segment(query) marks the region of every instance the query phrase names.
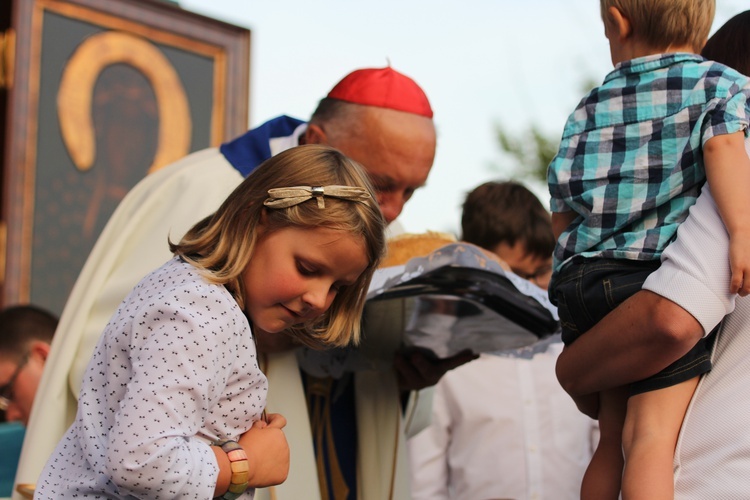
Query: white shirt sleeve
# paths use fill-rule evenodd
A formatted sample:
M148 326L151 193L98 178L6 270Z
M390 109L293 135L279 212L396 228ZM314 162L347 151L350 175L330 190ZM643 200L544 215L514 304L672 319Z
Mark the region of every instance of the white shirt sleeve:
M450 447L450 412L447 406L443 392L443 386L437 384L433 401L432 424L408 440L410 468L412 472L411 481L411 492L413 500L446 500L450 498L448 483L450 476L448 454Z
M119 492L141 498L187 498L193 494L207 498L212 495L218 471L214 455L204 440L196 438L204 425L212 427L210 408L218 403L222 388L226 387L238 352L237 329L226 326L233 317L228 300L217 299L216 294L207 294L203 297L178 291L174 295L174 303L161 302L138 310L139 318L130 333L130 337L143 337L131 341L132 347L127 358L113 347L107 348L111 353L107 370L122 380L116 366L131 364L132 368L109 435L106 468ZM89 399L82 396L79 403L85 408Z
M663 254L661 267L649 276L643 285L643 289L649 290L674 302L694 316L702 324L705 336L728 314L734 310L736 296L729 292L731 275L729 265L729 237L708 186L706 183L694 206L690 208L689 216L679 227L676 240L667 247Z

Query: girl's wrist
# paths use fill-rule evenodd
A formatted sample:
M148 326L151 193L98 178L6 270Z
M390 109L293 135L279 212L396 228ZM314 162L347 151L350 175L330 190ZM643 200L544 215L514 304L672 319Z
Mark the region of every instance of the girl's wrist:
M220 448L225 455L229 463L229 482L225 493L216 497L226 500L234 500L240 496L248 489L249 469L249 464L247 456L243 448L235 441L227 439L212 442L210 446ZM217 480L217 491L224 490L218 488L219 483ZM222 475L220 472L220 479Z

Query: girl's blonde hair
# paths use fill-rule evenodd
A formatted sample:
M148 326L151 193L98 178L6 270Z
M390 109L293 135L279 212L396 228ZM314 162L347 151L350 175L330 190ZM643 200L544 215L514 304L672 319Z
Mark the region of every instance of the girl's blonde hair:
M610 7L615 7L631 22L634 36L656 50L666 50L671 46L688 45L694 49L695 53L699 53L706 42L715 14L715 0L600 0L601 17L605 20Z
M209 282L225 285L243 308L245 292L241 276L252 255L258 236L258 225L265 210L264 231L271 232L291 227L304 229L325 228L341 231L363 241L367 254L368 266L353 285L342 288L327 311L321 317L303 325L290 328L289 332L301 342L311 347L320 348L323 344L339 346L358 342L361 328L361 318L368 286L385 250L385 221L380 211L371 185L364 170L360 165L333 148L319 145L304 145L287 150L262 163L232 192L216 212L193 226L177 245L170 242L171 251L198 268ZM325 208L319 208L315 198L290 207L279 209L264 207L270 189L297 186L327 186L332 185L365 187L371 196L368 200L358 201L325 197Z

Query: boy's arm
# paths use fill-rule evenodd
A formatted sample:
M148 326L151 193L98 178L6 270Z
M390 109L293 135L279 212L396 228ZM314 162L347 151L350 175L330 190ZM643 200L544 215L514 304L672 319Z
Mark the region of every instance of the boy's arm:
M730 291L744 297L750 293L750 202L747 195L750 184L750 160L744 146L744 132L740 131L735 133L715 136L707 140L703 147L704 158L707 180L730 238L729 260L731 269L731 278Z

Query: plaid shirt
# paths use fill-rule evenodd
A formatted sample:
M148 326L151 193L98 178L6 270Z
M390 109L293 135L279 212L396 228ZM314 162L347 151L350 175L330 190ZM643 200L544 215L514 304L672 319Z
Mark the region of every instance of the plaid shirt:
M713 136L747 130L750 80L731 69L693 54L679 53L644 57L621 63L605 79L602 85L589 93L568 118L558 152L547 170L552 212L574 211L579 215L560 237L554 255L555 273L573 256L642 260L657 259L674 236L678 225L686 218L688 209L694 202L705 179L702 146Z

